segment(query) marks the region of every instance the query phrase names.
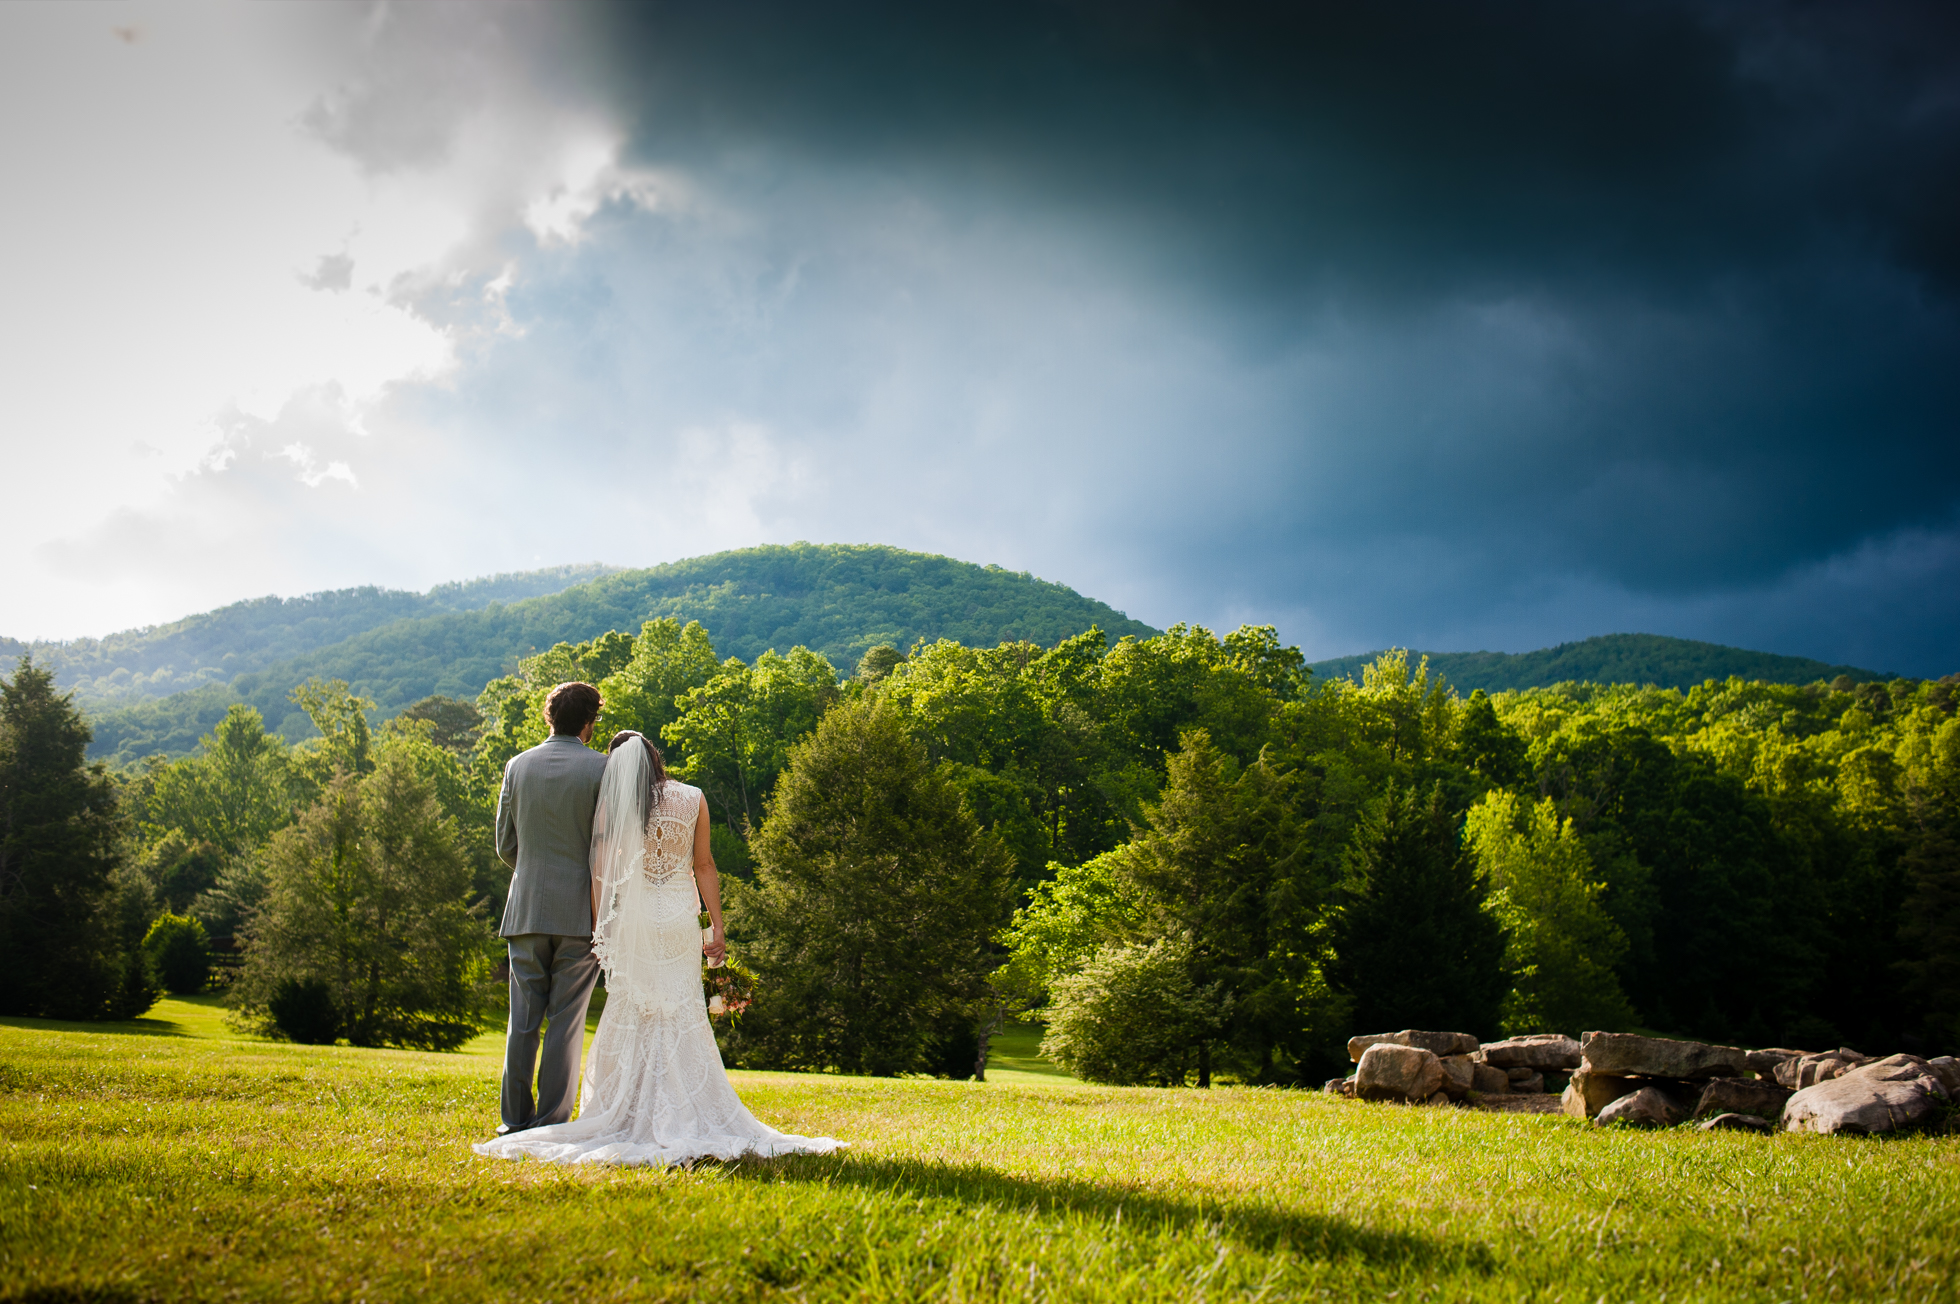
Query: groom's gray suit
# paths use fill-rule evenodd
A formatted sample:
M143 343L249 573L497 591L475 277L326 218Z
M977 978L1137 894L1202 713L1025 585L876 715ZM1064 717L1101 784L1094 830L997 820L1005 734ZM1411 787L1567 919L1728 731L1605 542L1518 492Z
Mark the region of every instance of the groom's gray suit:
M501 1098L501 1120L508 1131L568 1121L578 1080L586 1011L599 970L593 954L589 854L594 814L606 759L572 735L556 735L511 759L505 767L497 814L497 851L514 872L499 932L508 942L510 965L510 1015ZM541 1023L546 1024L535 1108L531 1089Z

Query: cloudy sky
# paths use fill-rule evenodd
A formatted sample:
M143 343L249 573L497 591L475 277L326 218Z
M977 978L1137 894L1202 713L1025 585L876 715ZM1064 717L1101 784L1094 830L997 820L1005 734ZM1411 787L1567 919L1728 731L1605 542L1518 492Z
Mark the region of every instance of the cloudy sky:
M1612 631L1657 631L1924 675L1960 670L1960 12L1944 4L1077 4L207 5L0 5L0 429L7 469L0 632L20 638L99 634L258 595L377 583L403 588L575 560L639 566L762 541L882 542L1034 571L1154 622L1272 622L1315 657L1387 645L1521 650Z

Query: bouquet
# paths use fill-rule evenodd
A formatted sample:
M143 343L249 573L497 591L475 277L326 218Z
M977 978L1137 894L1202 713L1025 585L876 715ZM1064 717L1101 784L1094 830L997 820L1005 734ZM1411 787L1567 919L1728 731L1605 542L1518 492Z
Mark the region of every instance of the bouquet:
M704 962L703 978L708 1012L712 1018L737 1018L753 1000L755 975L730 957L725 956L721 962ZM704 946L713 940L712 918L704 911L698 916L703 932Z

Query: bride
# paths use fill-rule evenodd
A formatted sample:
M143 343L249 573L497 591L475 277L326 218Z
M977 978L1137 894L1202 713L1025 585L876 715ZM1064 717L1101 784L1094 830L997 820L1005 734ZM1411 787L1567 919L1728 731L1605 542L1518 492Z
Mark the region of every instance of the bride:
M718 875L710 852L708 815L701 791L667 777L659 751L639 733L624 731L612 737L594 819L592 847L594 950L606 976L607 1001L584 1066L579 1115L574 1121L513 1132L473 1147L480 1155L514 1159L529 1157L558 1163L673 1164L698 1159L832 1152L840 1142L781 1133L762 1123L740 1102L726 1075L709 1021L701 975L702 956L719 965L725 950ZM698 911L704 900L713 922L712 940L703 946Z

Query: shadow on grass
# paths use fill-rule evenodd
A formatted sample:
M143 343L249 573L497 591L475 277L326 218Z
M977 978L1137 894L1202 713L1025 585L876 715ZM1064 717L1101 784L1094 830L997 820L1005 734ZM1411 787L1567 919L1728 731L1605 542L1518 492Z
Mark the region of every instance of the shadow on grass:
M178 1024L164 1020L145 1018L116 1021L71 1021L13 1016L0 1016L0 1027L10 1027L25 1030L53 1032L78 1032L113 1035L157 1036L195 1040L197 1035ZM0 1304L4 1304L15 1297L0 1297Z
M1372 1230L1342 1218L1289 1209L1272 1203L1188 1199L1136 1187L1110 1186L1066 1178L1046 1179L1010 1175L984 1166L896 1160L845 1154L821 1161L793 1158L744 1162L724 1169L729 1179L853 1187L916 1199L944 1199L967 1205L992 1205L1015 1211L1072 1212L1138 1231L1206 1231L1215 1227L1220 1235L1265 1253L1285 1249L1306 1258L1491 1272L1495 1265L1487 1246L1406 1233Z

